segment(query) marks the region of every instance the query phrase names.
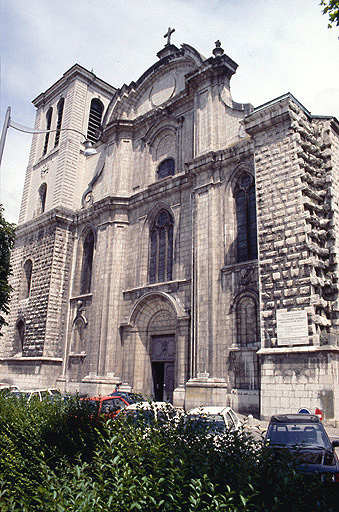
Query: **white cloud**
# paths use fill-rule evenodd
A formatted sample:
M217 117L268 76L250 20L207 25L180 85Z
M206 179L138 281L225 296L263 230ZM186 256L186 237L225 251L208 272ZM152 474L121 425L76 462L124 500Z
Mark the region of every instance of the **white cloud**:
M322 15L318 0L211 0L57 0L1 0L1 125L8 104L12 106L13 119L22 124L34 126L34 109L30 101L51 85L76 62L95 72L99 77L117 87L136 79L157 60L156 54L166 42L163 37L169 25L176 29L172 39L177 46L184 42L193 46L206 57L210 56L216 40L220 39L225 52L240 65L231 82L234 100L259 105L290 90L313 114L339 115L338 29L327 30L327 18ZM17 221L28 154L26 134L14 138L8 137L1 173L1 197L9 220Z

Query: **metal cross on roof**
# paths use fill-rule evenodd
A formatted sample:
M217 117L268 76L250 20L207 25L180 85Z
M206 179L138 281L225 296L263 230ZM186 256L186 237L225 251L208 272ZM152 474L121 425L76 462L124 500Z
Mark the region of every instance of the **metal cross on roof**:
M167 41L166 45L169 45L170 43L170 39L172 34L175 30L173 27L172 30L169 26L167 33L162 37L166 38L167 36Z

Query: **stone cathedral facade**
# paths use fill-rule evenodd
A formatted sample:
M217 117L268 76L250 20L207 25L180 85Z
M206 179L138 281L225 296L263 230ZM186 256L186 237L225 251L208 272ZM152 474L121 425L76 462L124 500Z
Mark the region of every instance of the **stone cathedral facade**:
M232 405L237 411L260 413L263 419L276 412L295 412L301 407L322 407L325 417L339 420L338 268L339 246L339 123L334 117L314 116L289 93L256 108L233 101L229 83L238 66L217 43L209 59L187 44L176 47L169 41L157 54L158 60L136 81L117 89L77 64L33 101L37 110L35 128L51 132L34 134L26 174L16 243L12 259L14 288L8 327L0 341L0 379L24 388L51 387L93 395L110 393L119 382L122 389L132 390L188 408L201 404ZM85 158L82 134L94 143L97 154Z

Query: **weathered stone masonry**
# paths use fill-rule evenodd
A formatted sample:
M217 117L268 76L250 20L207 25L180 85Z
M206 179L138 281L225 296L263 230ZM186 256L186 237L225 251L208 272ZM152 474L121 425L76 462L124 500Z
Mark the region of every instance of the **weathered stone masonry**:
M339 126L336 118L313 116L289 93L257 108L233 101L229 83L238 65L225 54L218 41L211 57L206 59L187 43L178 48L169 42L157 55L159 60L136 81L117 89L75 64L64 76L33 101L37 109L36 129L44 129L49 115L54 131L62 115L60 136L34 135L25 180L16 247L13 252L13 295L8 326L0 343L0 377L21 387L58 386L63 390L93 394L110 392L120 382L123 389L137 391L188 408L203 404L228 405L239 411L259 413L265 418L276 412L294 412L301 407L322 407L326 418L339 421L338 269L339 233ZM98 153L86 159L83 152L81 133L86 137L89 132ZM288 333L281 318L297 319Z
M259 266L261 299L261 325L262 347L259 352L261 359L261 393L262 415L267 416L272 412L288 408L297 409L302 406L312 408L318 403L324 408L325 415L331 418L334 414L334 399L338 381L337 312L337 273L335 241L337 237L337 228L333 218L333 181L336 175L331 165L328 141L329 119L313 118L289 95L272 105L268 105L245 121L248 133L252 135L255 146L255 155L258 213ZM308 316L309 346L277 347L276 328L276 313L277 309L294 310L306 309Z

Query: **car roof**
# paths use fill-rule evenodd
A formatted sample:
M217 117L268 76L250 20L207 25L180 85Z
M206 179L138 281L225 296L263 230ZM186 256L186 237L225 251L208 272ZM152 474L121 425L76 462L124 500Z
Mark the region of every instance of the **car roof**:
M139 402L131 404L124 409L128 410L143 409L148 409L150 410L155 408L156 409L160 409L173 408L172 404L168 402L159 402L161 401L155 402L151 402L146 401L142 402Z
M125 398L118 395L114 396L115 395L106 395L104 396L99 396L85 397L84 400L100 401L109 400L107 399L112 400L116 398L118 398L124 401L126 401L126 399Z
M232 409L230 407L210 406L203 406L201 407L197 407L192 409L187 412L187 414L202 414L200 415L209 414L213 415L220 414L225 414Z
M48 391L59 391L59 389L57 388L39 388L35 389L30 389L20 390L29 393L34 393Z
M277 423L275 424L284 423L320 423L321 425L321 421L319 417L313 414L301 413L297 413L299 414L289 414L273 415L270 420L270 423Z

